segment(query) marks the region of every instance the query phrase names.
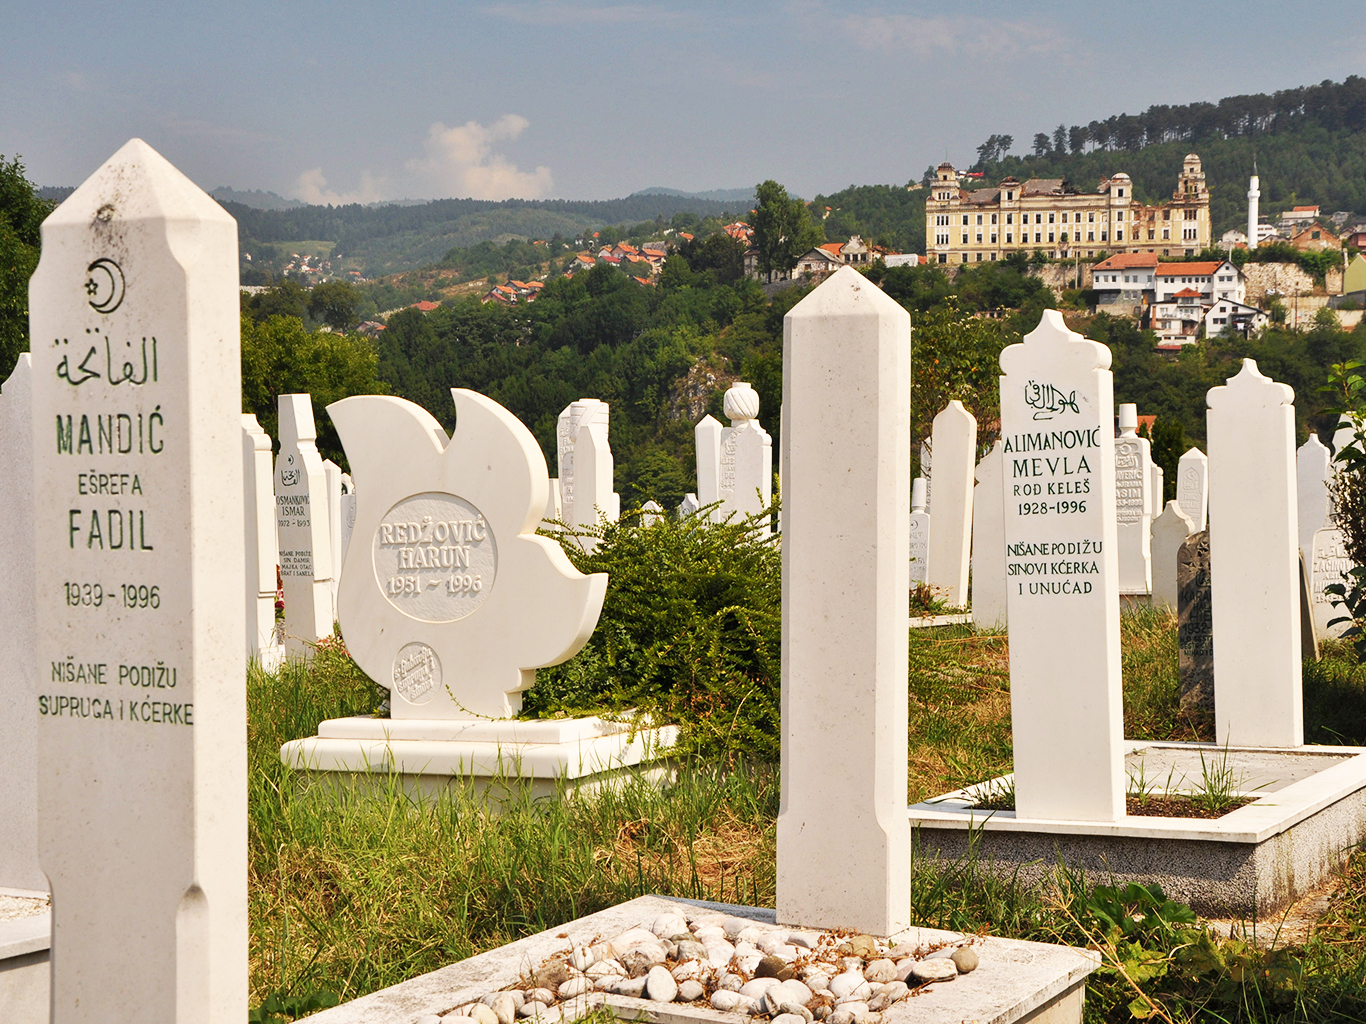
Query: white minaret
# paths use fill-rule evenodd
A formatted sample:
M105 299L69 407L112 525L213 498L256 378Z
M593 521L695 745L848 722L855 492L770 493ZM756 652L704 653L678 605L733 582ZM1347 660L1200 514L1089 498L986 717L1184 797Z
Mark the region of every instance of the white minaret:
M1254 158L1254 173L1250 179L1250 186L1247 194L1248 202L1248 245L1250 250L1257 247L1257 233L1259 218L1259 200L1260 196L1259 183L1259 178L1255 172L1256 167Z

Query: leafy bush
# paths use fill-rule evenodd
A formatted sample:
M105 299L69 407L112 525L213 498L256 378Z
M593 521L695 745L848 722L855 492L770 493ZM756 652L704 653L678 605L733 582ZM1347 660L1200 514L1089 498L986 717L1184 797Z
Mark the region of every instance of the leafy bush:
M583 573L608 572L610 580L601 618L587 646L569 663L538 671L536 686L524 696L524 714L542 717L637 710L639 714L683 726L682 749L729 762L749 758L777 761L779 747L780 605L780 553L773 540L761 532L769 513L712 524L704 513L680 519L666 513L646 527L636 513L581 533L564 532L558 536L569 557ZM587 553L578 542L586 538L597 542Z

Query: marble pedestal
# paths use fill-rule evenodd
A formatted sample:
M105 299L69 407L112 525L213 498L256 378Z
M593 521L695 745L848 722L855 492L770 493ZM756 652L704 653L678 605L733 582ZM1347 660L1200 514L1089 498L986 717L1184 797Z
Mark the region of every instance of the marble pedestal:
M1154 795L1162 795L1169 777L1172 792L1188 792L1202 781L1201 753L1207 764L1218 765L1227 750L1228 765L1240 780L1236 790L1253 801L1215 819L1125 816L1114 822L1055 820L1019 817L1014 811L986 811L971 806L979 800L1010 786L1008 775L911 806L909 814L920 855L959 859L973 846L979 866L1033 882L1063 863L1083 870L1091 881L1159 883L1169 897L1188 903L1203 916L1261 918L1275 914L1328 879L1366 837L1366 747L1302 746L1294 749L1233 747L1209 744L1126 741L1126 771L1132 779L1141 770Z
M479 793L493 786L519 783L536 797L553 795L563 785L580 792L596 789L632 769L657 759L678 741L678 726L635 730L628 724L596 718L521 721L515 720L400 720L358 716L321 722L316 737L291 741L281 747L281 761L294 768L323 774L340 773L365 784L386 784L395 775L409 793L432 799L448 788L473 785Z

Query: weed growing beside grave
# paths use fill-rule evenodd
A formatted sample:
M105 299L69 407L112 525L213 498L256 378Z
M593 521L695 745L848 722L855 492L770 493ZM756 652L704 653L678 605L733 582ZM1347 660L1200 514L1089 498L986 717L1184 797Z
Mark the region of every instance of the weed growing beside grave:
M650 526L640 526L639 515L560 536L565 550L580 572L608 572L610 579L600 622L584 650L565 664L537 671L537 685L525 695L524 713L540 717L635 711L641 715L682 725L681 749L730 763L752 758L776 763L778 754L781 607L779 549L763 529L774 510L711 525L705 511L690 517L659 516ZM577 541L584 536L597 541L586 553Z

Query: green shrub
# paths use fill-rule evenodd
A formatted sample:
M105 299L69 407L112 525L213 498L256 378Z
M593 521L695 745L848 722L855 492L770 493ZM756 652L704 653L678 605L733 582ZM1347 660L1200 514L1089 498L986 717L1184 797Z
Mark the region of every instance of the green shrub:
M619 523L602 524L581 534L561 533L560 540L573 563L584 573L608 572L610 579L601 619L586 647L566 664L538 671L536 686L525 695L524 714L535 716L636 711L649 718L683 726L682 749L725 760L756 758L777 761L779 746L780 604L780 551L771 538L761 532L771 516L767 513L712 524L704 513L681 519L665 513L650 526L641 526L638 513L627 513ZM577 542L587 536L598 542L589 553Z

